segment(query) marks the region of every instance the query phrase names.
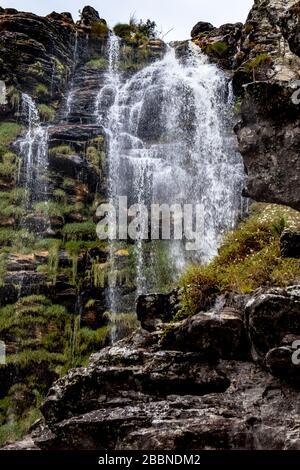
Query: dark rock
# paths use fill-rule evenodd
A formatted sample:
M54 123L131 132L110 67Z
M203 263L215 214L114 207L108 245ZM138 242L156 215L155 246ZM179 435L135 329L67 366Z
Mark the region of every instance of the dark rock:
M163 351L158 351L154 335L139 330L135 335L93 356L87 369L80 368L72 371L53 386L42 408L46 422L31 435L36 447L48 450L79 449L166 450L239 449L300 449L300 431L293 426L299 404L299 393L281 383L255 365L247 362L223 361L213 367L206 368L197 355ZM190 387L178 389L178 366L189 381L212 377L217 371L222 371L225 389L217 388L217 393L190 395ZM158 381L161 387L155 387L155 395L149 386L150 380ZM163 378L166 388L159 382Z
M194 26L191 32L191 37L193 38L197 36L201 33L208 32L215 28L214 27L211 23L207 22L204 22L200 21Z
M284 37L288 42L292 52L300 57L300 2L296 2L295 4L290 7L283 15L280 20L280 23Z
M240 312L231 308L226 307L219 311L202 312L179 323L171 324L165 334L162 340L163 347L171 350L196 351L200 353L207 358L230 358L241 359L244 355L243 341L244 337L243 320Z
M272 349L267 353L265 360L266 367L267 367L271 374L297 387L300 387L300 364L293 364L293 358L295 351L291 346L284 346ZM300 342L298 339L298 343L300 346Z
M83 24L89 25L96 21L100 21L100 17L99 14L93 7L89 6L85 6L82 11L81 14L81 20L85 23Z
M142 295L138 297L136 309L137 315L142 327L148 331L154 331L159 323L165 323L170 322L180 307L179 291L175 290L169 294L154 294Z
M249 337L252 347L252 356L255 361L263 362L265 357L269 350L281 346L283 340L288 334L300 335L300 286L294 286L286 289L275 288L265 292L258 292L248 303L246 307L246 320Z
M280 241L281 255L285 258L295 258L299 259L300 257L300 232L295 232L289 229L286 229L282 234Z

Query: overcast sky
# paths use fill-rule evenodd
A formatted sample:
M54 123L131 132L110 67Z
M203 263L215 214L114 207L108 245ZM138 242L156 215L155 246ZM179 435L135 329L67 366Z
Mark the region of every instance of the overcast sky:
M216 26L226 23L239 21L244 22L250 9L253 4L253 0L97 0L72 0L68 1L54 0L45 0L41 1L33 0L12 0L4 1L0 0L0 6L15 8L21 11L30 11L40 15L45 15L53 11L59 12L68 11L72 13L74 20L78 18L78 11L86 5L91 5L99 11L101 17L105 18L111 27L118 22L128 22L130 15L134 13L137 19L145 19L149 18L156 21L159 30L165 33L173 28L172 32L166 36L165 40L180 40L189 38L191 29L197 21L208 21L212 23Z

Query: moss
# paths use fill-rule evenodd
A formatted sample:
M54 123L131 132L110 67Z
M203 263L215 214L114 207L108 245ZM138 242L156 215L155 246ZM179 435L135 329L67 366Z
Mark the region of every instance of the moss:
M40 117L42 121L46 122L54 120L55 116L55 110L51 107L45 104L39 104L38 106L38 110Z
M62 231L65 239L68 240L82 240L80 239L94 240L96 237L96 224L92 222L84 222L80 223L75 223L67 224L63 227L63 231Z
M207 45L205 48L205 52L208 54L216 54L217 56L221 58L227 55L229 49L228 44L222 41L217 41Z
M102 38L106 37L109 33L109 29L105 23L101 21L96 21L92 23L91 28L91 36L95 38Z
M52 155L71 155L75 153L69 145L59 145L61 146L53 147L49 150L49 154Z
M86 65L89 68L95 70L103 70L107 68L108 64L108 63L107 59L103 58L94 58L87 62Z
M180 285L183 289L182 308L175 318L177 320L209 308L213 305L216 295L230 290L243 294L250 293L259 287L286 286L300 281L299 261L295 259L282 259L280 253L280 236L285 226L295 228L300 227L300 217L299 213L288 208L279 206L257 204L253 206L251 217L239 225L236 230L227 235L217 257L207 266L194 265L189 268L180 280Z
M23 129L21 125L14 122L1 122L0 125L0 142L6 146L7 145L8 145L17 139L17 137L21 134L22 130Z
M39 83L35 88L35 94L39 97L43 97L49 95L49 91L46 85Z
M65 77L66 73L66 68L62 62L60 62L60 60L55 57L52 57L53 62L55 67L56 73L60 79L63 79Z
M33 76L41 78L44 77L44 68L41 62L39 61L38 61L34 64L29 66L27 71L29 72L27 73Z

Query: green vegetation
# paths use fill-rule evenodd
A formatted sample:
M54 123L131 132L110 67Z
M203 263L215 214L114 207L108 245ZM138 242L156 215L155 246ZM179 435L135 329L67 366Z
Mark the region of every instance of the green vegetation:
M12 152L5 152L0 158L0 177L9 178L14 178L17 168L16 159L17 161L17 156Z
M299 213L288 208L279 206L259 204L254 204L251 216L239 225L237 229L227 235L217 257L207 266L192 265L180 279L180 285L183 289L182 310L176 315L176 320L192 315L213 305L216 295L230 290L244 294L249 293L262 286L286 286L300 281L299 261L295 259L283 259L280 254L280 236L284 227L300 227L300 217Z
M55 110L51 107L45 104L39 104L38 107L38 109L41 120L45 122L54 120L55 116Z
M5 146L6 146L13 142L20 135L22 131L22 127L21 125L14 122L1 122L0 125L0 143ZM0 147L0 154L4 149Z
M229 49L228 44L222 41L216 41L216 42L208 44L205 48L205 52L208 54L216 54L217 56L221 58L227 55Z
M87 62L86 65L88 68L96 70L103 70L107 68L108 64L108 63L107 59L103 58L94 58Z
M66 240L95 240L96 236L96 224L92 222L88 221L88 222L66 224L63 228L63 233L65 241Z
M35 87L35 92L38 97L44 97L48 95L49 94L49 90L48 90L47 86L41 83Z
M260 65L270 63L272 62L272 59L270 55L266 53L265 53L258 55L254 58L244 63L240 66L239 70L248 74L252 74L253 82L257 81L256 80L256 72Z
M66 145L59 145L61 146L53 147L50 149L49 150L49 154L52 155L70 155L74 154L74 152L70 146Z
M156 23L148 19L145 23L141 19L138 23L135 18L131 18L129 23L119 23L114 26L113 30L115 34L123 39L130 44L135 45L141 45L147 43L149 39L153 39L157 36L156 29Z
M91 36L95 38L103 38L107 36L109 32L109 29L106 24L102 21L96 21L92 23L91 30Z
M44 76L44 68L41 62L39 61L38 61L34 64L29 66L28 69L28 74L35 76L40 78Z

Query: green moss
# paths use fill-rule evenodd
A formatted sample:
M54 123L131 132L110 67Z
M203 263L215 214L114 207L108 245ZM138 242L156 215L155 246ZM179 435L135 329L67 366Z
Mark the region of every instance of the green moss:
M109 29L105 23L101 21L96 21L92 23L91 28L91 33L92 37L97 38L102 38L107 36L109 32Z
M96 237L96 224L88 221L89 222L76 223L66 224L63 228L63 234L65 239L68 240L79 240L83 239L88 240L94 240Z
M29 66L28 69L28 74L33 75L31 76L40 77L38 78L44 77L45 71L44 73L44 68L41 62L39 61L38 61L34 64Z
M39 104L38 107L39 114L42 121L46 122L54 120L55 116L55 110L51 107L45 104Z
M107 59L103 58L94 58L87 62L86 65L89 68L95 70L103 70L107 68L108 64L108 63Z
M60 79L63 79L65 77L66 73L66 68L60 60L55 57L52 57L53 62L55 67L56 73Z
M61 146L53 147L50 149L49 150L49 154L52 155L70 155L74 154L74 152L70 146L66 145L59 145Z
M208 54L215 54L219 57L221 58L227 55L229 49L228 44L222 41L216 41L216 42L208 44L205 49L205 52Z
M180 285L183 289L182 308L175 318L177 320L192 315L213 305L216 295L230 290L243 294L250 293L260 287L281 286L283 287L300 281L299 261L295 259L282 259L280 253L280 236L285 226L295 228L300 226L300 217L299 213L288 208L279 206L256 204L253 208L252 214L246 221L241 223L236 230L227 235L217 257L207 266L194 265L189 268L180 280Z
M21 125L13 122L1 122L0 125L0 142L5 145L8 145L17 139L17 137L21 134L22 130L23 129Z
M35 87L35 94L40 97L43 97L49 95L49 91L46 85L45 85L41 83Z

